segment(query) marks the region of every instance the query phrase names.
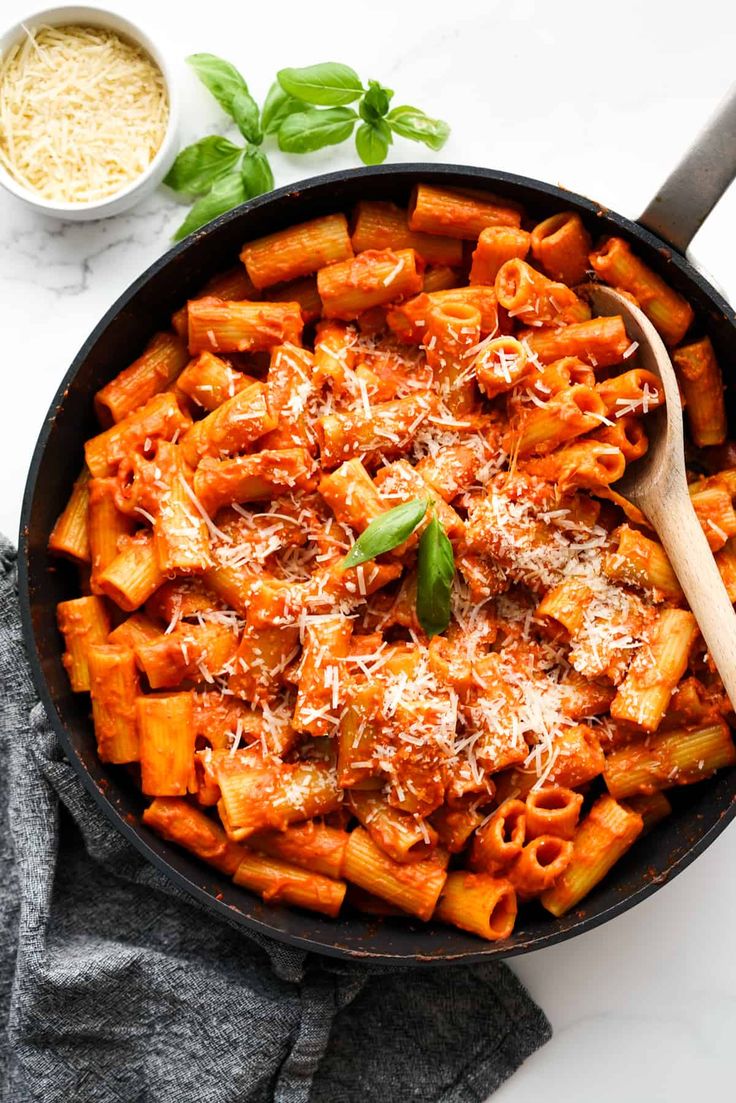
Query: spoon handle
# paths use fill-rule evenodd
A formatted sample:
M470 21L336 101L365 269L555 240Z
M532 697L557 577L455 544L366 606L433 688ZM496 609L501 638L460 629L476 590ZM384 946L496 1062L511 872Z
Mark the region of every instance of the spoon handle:
M643 507L648 517L658 534L691 609L732 704L736 704L736 615L710 548L687 491L683 488L682 492L656 496Z

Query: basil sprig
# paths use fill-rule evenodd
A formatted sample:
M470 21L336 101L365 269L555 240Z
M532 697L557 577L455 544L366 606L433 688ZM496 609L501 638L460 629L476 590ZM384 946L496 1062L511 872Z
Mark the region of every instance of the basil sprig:
M451 597L455 568L452 545L439 518L434 513L419 541L416 609L419 622L429 637L445 632L449 624L451 612Z
M422 111L408 105L402 105L391 110L387 115L387 121L393 132L410 140L422 142L434 151L439 151L448 139L450 132L448 124L442 120L431 118Z
M243 182L247 198L251 198L264 193L273 189L274 185L274 178L270 164L264 153L258 149L247 149L243 156L241 170Z
M416 610L419 623L430 638L447 630L451 614L451 598L455 567L452 545L437 514L434 511L420 538L418 548ZM413 499L394 508L381 515L368 526L352 547L342 563L343 569L355 567L396 548L406 541L424 520L429 504L426 499Z
M240 73L231 63L214 55L205 53L191 55L186 61L195 71L202 82L228 114L232 114L233 104L237 97L244 94L249 96L248 86Z
M261 123L264 135L277 135L282 124L289 115L304 111L304 103L287 93L281 86L278 81L274 81L266 97L261 114Z
M303 108L300 112L289 115L280 126L278 133L278 145L282 151L290 153L309 153L329 145L339 144L351 135L357 118L356 112L347 107L334 107L321 110L314 108Z
M178 192L196 196L205 193L219 177L229 174L240 160L243 154L242 148L223 137L213 135L205 138L187 147L179 153L165 180L169 187Z
M390 128L382 118L374 121L363 123L358 129L356 136L356 148L363 162L368 165L374 165L382 163L386 158L392 139Z
M369 561L399 546L408 539L424 518L429 502L425 499L414 499L387 511L370 523L352 547L342 563L343 570L354 567Z
M339 63L328 62L301 68L283 68L277 74L277 79L282 88L290 95L308 104L319 106L340 106L352 103L362 95L364 90L358 74L350 67Z
M184 221L178 229L175 236L179 239L184 237L221 214L246 201L248 197L242 175L228 174L217 179L208 192L195 202Z
M260 110L242 75L230 62L205 52L186 59L246 140L242 147L221 136L209 136L181 150L163 183L184 196L199 197L174 236L178 240L231 208L274 188L273 174L267 156L260 148L266 138L275 138L280 150L290 154L310 153L354 137L357 154L366 165L380 164L385 160L395 135L422 143L438 151L451 133L447 124L407 105L389 109L394 91L370 79L366 88L352 67L331 61L302 68L281 68Z

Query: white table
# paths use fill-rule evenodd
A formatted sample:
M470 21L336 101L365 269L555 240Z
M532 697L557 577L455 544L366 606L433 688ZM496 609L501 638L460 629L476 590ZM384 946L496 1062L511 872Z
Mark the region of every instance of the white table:
M396 0L323 0L312 6L290 0L260 6L222 0L197 5L118 0L120 12L146 24L177 58L199 50L223 54L241 67L257 97L264 96L277 67L339 59L397 89L395 103L412 102L452 123L453 136L438 160L493 166L561 183L635 217L728 85L736 46L736 13L721 0L701 0L696 9L680 0L621 0L616 11L570 0L551 5L531 0L468 0L456 6L434 0L409 5ZM614 922L569 943L513 961L513 967L551 1018L556 1035L496 1096L500 1103L526 1103L544 1093L551 1099L620 1103L621 1098L678 1103L715 1095L732 1098L736 1018L736 955L732 943L736 908L736 829L731 829L673 884ZM41 421L61 377L92 326L134 277L163 252L184 211L161 191L129 215L94 224L58 224L34 216L4 194L0 198L0 256L3 401L0 405L0 529L15 537L27 466ZM736 255L733 244L736 192L733 188L695 241L694 253L734 298L736 294ZM181 62L185 141L224 127L219 111ZM277 183L357 163L347 147L302 158L274 155ZM390 160L423 159L424 149L397 139ZM30 4L3 0L2 22L22 17Z

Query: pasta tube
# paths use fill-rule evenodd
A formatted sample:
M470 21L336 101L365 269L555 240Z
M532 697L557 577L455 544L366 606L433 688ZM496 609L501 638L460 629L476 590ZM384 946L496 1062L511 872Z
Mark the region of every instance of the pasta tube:
M65 651L62 657L62 662L67 672L73 692L87 691L90 687L90 679L88 666L88 653L91 646L106 642L110 628L109 619L103 603L98 597L90 596L70 600L57 604L57 621L65 643Z
M118 423L150 400L155 395L165 390L186 366L189 358L186 346L179 336L165 331L154 335L141 356L101 389L95 396L95 408L103 424Z
M631 343L620 315L594 318L564 326L558 329L543 329L527 333L524 338L529 352L542 364L549 364L564 357L575 357L595 367L608 367L620 362Z
M281 831L250 835L248 842L249 848L334 879L339 879L343 874L344 857L349 835L346 831L314 820L301 824L294 824Z
M204 351L192 360L177 379L177 389L198 405L208 411L213 411L223 403L232 398L241 390L254 382L253 378L241 372L233 370L228 363L211 353Z
M509 937L515 922L517 911L517 902L513 886L507 879L493 877L489 874L456 871L449 874L435 912L435 917L443 922L462 928L490 941L499 941Z
M466 801L465 806L451 807L447 804L442 806L431 815L430 822L437 834L440 845L452 854L459 853L464 850L474 832L478 828L485 818L485 811L478 807L478 800L471 795Z
M294 489L309 489L313 486L312 473L314 465L308 451L302 447L278 450L264 450L253 454L238 456L222 460L206 457L197 467L194 477L194 490L204 510L211 516L224 505L273 498L282 492Z
M263 449L275 449L301 446L316 454L316 440L309 419L310 403L316 394L312 379L314 371L314 356L309 351L287 344L273 350L266 383L267 403L275 422L273 429L266 435L261 444Z
M118 483L115 478L95 479L89 481L87 522L91 569L91 587L94 592L100 592L99 583L100 577L118 555L124 537L131 535L135 527L133 519L118 509L116 498Z
M139 743L135 701L140 691L134 652L130 649L107 644L99 644L88 647L87 653L93 720L99 756L103 762L124 763L137 761L139 757Z
M463 244L461 240L443 236L412 231L409 227L408 213L392 203L377 201L360 201L356 207L352 237L352 245L356 254L369 250L392 250L413 249L426 264L454 267L463 266Z
M361 827L357 827L350 833L344 861L344 875L346 879L375 895L426 921L431 918L447 876L444 866L438 863L434 856L422 861L403 863L395 862L377 846L368 832Z
M448 188L442 188L427 184L417 184L412 192L409 208L409 225L412 230L421 232L475 240L486 227L500 225L519 227L521 219L519 211L511 205L505 205L494 197Z
M431 367L443 401L453 415L460 417L472 411L475 405L475 387L469 370L468 359L480 338L481 317L479 309L471 303L460 301L449 301L444 303L434 303L427 312L425 346L428 363Z
M334 772L324 763L307 761L289 764L255 758L252 751L238 751L218 756L215 767L216 779L222 794L222 801L230 836L239 842L255 833L275 829L282 830L290 824L329 814L340 808L341 794L336 783Z
M402 249L395 252L388 250L379 251L369 250L352 259L320 269L317 278L318 291L323 304L323 317L347 320L353 319L363 312L402 297L413 295L422 290L421 265L417 267L417 258L413 249Z
M385 511L387 507L360 459L354 458L347 461L331 472L322 476L319 485L319 492L331 509L339 521L349 526L359 533Z
M436 847L438 840L437 833L430 823L390 806L382 795L368 791L353 790L350 795L350 807L360 822L366 829L374 842L395 862L402 863L419 861L427 857Z
M255 287L259 289L303 277L325 267L352 257L353 250L348 232L347 219L343 214L334 214L311 220L265 236L244 246L240 256Z
M604 558L603 569L608 578L646 589L652 592L654 599L660 601L666 599L676 602L683 601L682 591L663 548L661 544L625 523L613 532L612 537L615 542Z
M194 762L195 738L192 693L154 694L137 697L135 703L140 743L141 787L144 793L151 796L183 796L194 787Z
M643 311L652 322L668 345L676 345L682 340L693 319L693 311L689 304L638 258L632 252L627 242L620 238L612 237L597 251L590 254L590 264L600 278L615 287L628 292L636 298Z
M552 887L543 892L540 899L543 906L554 915L559 917L571 909L595 887L630 847L643 829L642 816L618 803L611 796L602 796L595 803L575 834L570 862Z
M272 696L274 683L278 684L287 666L298 655L299 631L297 627L275 625L258 628L248 624L240 640L234 663L235 669L229 682L233 690L252 703Z
M93 476L99 478L116 474L120 464L134 453L143 453L145 444L161 439L169 440L179 435L191 425L191 419L182 412L173 394L163 393L154 397L147 403L104 432L88 440L85 445L85 454L88 468Z
M641 815L643 822L642 836L648 833L660 822L672 813L672 807L666 796L660 790L649 794L636 795L627 799L626 803L629 808Z
M191 467L196 467L205 456L220 457L246 450L251 443L275 427L276 421L267 404L265 386L259 382L255 382L241 389L201 420L196 422L183 436L179 445L183 457Z
M245 849L229 840L221 826L214 820L184 799L177 797L158 796L144 811L142 819L145 824L162 837L186 849L215 868L230 876L234 874L245 855Z
M479 828L474 837L469 857L469 864L472 869L484 872L493 873L508 866L520 854L526 838L526 809L522 800L508 799L501 804L484 825Z
M181 622L174 630L151 641L138 644L135 649L136 659L153 689L173 688L190 679L202 680L210 682L230 665L235 656L237 645L237 638L229 626L215 623L193 624Z
M698 626L692 613L686 610L666 608L661 611L649 644L634 660L611 705L611 717L635 724L649 732L656 731L669 703L673 691L685 672L691 648L698 633Z
M604 413L604 403L594 389L581 385L576 385L565 389L554 395L542 407L533 407L523 421L520 431L511 429L504 440L504 446L508 452L513 446L513 438L518 437L517 447L519 455L550 452L566 441L583 434L598 426Z
M723 766L733 765L736 761L736 753L729 729L725 723L718 722L691 730L681 729L660 732L644 741L633 742L613 750L606 758L604 777L610 793L618 800L640 794L646 794L664 788L701 781Z
M551 279L574 285L583 282L589 266L588 256L592 247L591 239L578 214L573 212L560 212L538 223L531 232L531 247L532 255Z
M205 351L215 353L264 351L287 342L298 344L302 335L303 321L300 303L236 302L228 302L212 297L190 300L188 307L188 349L192 355Z
M469 278L469 285L493 285L500 269L508 261L514 259L524 259L528 254L531 240L528 232L514 226L491 226L482 230L472 257L472 262Z
M414 434L419 426L432 411L431 400L420 393L393 401L377 404L372 407L370 414L356 412L327 414L317 420L317 430L321 447L321 460L324 467L331 469L348 459L362 454L364 462L369 462L375 454L394 455L408 449Z
M59 516L52 530L48 543L49 551L59 555L64 555L80 562L89 562L91 557L89 542L88 519L89 487L90 473L85 466L75 482L68 502L63 511Z
M572 857L573 845L570 841L555 835L539 835L524 846L520 854L508 871L508 879L522 898L528 898L549 889L568 866Z
M337 916L345 896L346 886L344 882L339 882L272 857L266 857L246 850L233 878L235 883L259 894L268 904L284 903L323 913L333 918Z
M333 734L339 722L337 716L343 694L341 683L342 662L348 653L352 631L352 622L335 613L310 621L305 627L302 655L299 672L298 692L292 725L298 730L308 732L314 736Z
M508 260L499 270L494 281L498 303L508 311L510 317L517 318L523 325L566 325L584 322L590 319L590 308L566 285L549 280L521 259Z
M492 399L511 390L519 383L531 374L534 369L523 343L510 336L502 336L489 341L477 354L472 362L479 387L488 398Z
M722 444L726 438L727 426L722 375L710 340L706 337L674 351L672 358L685 401L685 411L690 432L696 445L702 447Z
M142 532L127 541L116 556L99 576L97 580L97 587L101 593L109 597L123 610L131 612L139 608L164 581L166 576L160 565L151 532Z
M574 835L583 799L582 794L558 785L550 785L530 791L525 802L526 836L529 840L544 836L554 836L569 841Z
M265 296L269 301L278 302L295 302L299 304L304 324L307 325L317 320L322 314L322 302L319 295L316 277L310 276L298 279L270 288Z

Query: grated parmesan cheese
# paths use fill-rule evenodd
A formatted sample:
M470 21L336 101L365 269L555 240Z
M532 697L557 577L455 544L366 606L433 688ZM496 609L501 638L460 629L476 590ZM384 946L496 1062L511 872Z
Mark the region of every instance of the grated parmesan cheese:
M168 95L161 70L141 47L104 28L72 25L56 27L44 26L26 30L26 38L10 50L0 66L0 163L16 181L47 200L82 204L98 201L118 193L145 171L163 143L169 116Z

